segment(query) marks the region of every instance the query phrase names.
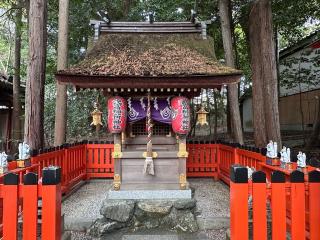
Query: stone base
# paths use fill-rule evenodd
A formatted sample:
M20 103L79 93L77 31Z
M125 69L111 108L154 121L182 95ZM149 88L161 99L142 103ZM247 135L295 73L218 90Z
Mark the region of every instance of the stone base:
M181 232L186 232L193 233L199 230L195 215L196 209L196 199L176 199L154 200L128 200L106 199L103 204L100 210L101 218L96 220L88 230L87 233L93 237L100 237L104 235L124 228L134 232L142 230L157 229L175 230Z
M191 199L192 197L191 189L186 189L188 190L118 190L120 191L109 190L108 197L110 199L132 200L145 199L143 200L150 199Z

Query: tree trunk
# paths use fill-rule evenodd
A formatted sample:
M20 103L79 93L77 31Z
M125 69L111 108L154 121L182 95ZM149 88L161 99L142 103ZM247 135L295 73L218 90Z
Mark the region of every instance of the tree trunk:
M25 115L25 128L24 141L33 149L38 149L43 147L44 133L43 125L44 95L45 69L46 57L46 51L47 33L46 29L47 15L47 0L34 0L30 1L29 18L29 55L28 74L26 86Z
M126 19L124 20L128 20L128 17L131 6L132 0L124 0L123 5L124 15Z
M280 124L279 120L278 99L278 89L276 65L275 50L272 25L272 21L271 2L268 0L256 0L252 5L249 17L249 41L251 57L251 62L253 85L253 112L254 134L255 142L257 146L262 147L266 145L268 140L272 140L278 142L278 146L281 146Z
M21 1L17 0L17 8L15 18L15 42L14 65L13 88L13 100L12 123L12 135L13 143L11 146L11 152L13 153L17 151L18 142L21 141L22 136L21 135L21 121L20 117L21 113L20 88L20 83L21 49L21 45L22 23L22 10Z
M58 48L57 69L58 71L67 68L68 50L68 18L69 0L59 0L59 20L58 43ZM66 140L67 106L67 89L66 85L62 85L57 82L57 95L56 99L55 122L55 135L54 144L55 146L63 144Z
M226 61L226 65L234 68L235 66L233 43L232 38L229 11L230 0L219 0L219 10L221 21L221 25L224 49ZM239 108L238 97L238 88L237 84L229 84L228 89L228 100L230 111L231 122L233 137L236 142L243 144L243 134L241 124L240 112Z

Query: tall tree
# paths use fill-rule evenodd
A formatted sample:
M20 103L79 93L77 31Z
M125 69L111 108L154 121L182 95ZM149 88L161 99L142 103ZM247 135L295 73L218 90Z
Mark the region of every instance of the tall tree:
M230 19L231 19L229 7L230 5L230 0L219 0L219 10L221 22L222 35L223 41L224 52L225 52L226 65L234 68L235 66L234 53L231 28L231 23ZM228 101L230 112L230 117L232 129L232 134L235 141L243 145L243 135L242 131L240 113L238 99L238 88L237 84L229 84L228 87Z
M25 112L25 128L24 139L26 143L28 143L31 149L37 149L43 147L44 135L43 126L44 94L45 71L46 61L46 53L47 31L46 27L47 17L47 0L34 0L30 1L29 16L29 58L27 78L26 89Z
M249 42L251 54L252 82L253 80L253 112L254 134L255 142L257 146L261 147L266 145L268 140L273 140L278 142L279 146L281 146L281 140L279 116L278 103L278 86L276 62L274 37L273 33L271 1L267 0L255 0L252 4L249 16Z
M13 92L13 100L12 123L12 137L14 141L11 147L12 147L11 151L14 152L17 150L17 142L21 140L21 123L20 118L21 112L20 89L21 62L21 46L22 24L22 4L21 0L17 0L16 5L17 9L15 15L15 36L14 57L14 61Z
M69 0L59 0L59 10L58 45L57 71L62 70L67 67L68 59L68 20ZM62 85L57 82L57 95L56 99L55 122L55 134L54 145L60 145L64 143L66 139L67 105L67 89L66 85Z

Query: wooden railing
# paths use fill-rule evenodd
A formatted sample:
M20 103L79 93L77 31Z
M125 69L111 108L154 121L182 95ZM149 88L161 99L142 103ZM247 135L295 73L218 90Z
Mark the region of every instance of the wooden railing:
M61 180L62 192L65 193L68 191L76 184L80 181L86 179L86 144L78 143L74 144L66 144L60 147L42 150L39 151L39 154L35 154L31 159L32 164L38 165L38 172L41 179L42 176L40 170L45 167L52 166L57 166L61 167Z
M114 146L113 144L97 144L89 143L91 144L87 144L86 148L87 166L87 177L88 179L93 178L111 178L113 177L114 169L114 161L112 157L112 154Z
M231 240L256 239L262 240L273 239L286 239L288 232L293 240L300 240L305 239L316 240L320 239L319 225L320 221L320 172L315 170L308 173L308 181L305 181L305 174L300 171L293 171L290 175L290 182L286 182L285 173L278 171L273 172L271 176L271 183L266 183L266 174L261 171L254 172L252 176L252 181L248 181L248 177L247 168L241 167L231 167L230 198L230 210ZM252 202L252 221L248 218L250 210L248 204L250 197ZM267 216L267 206L270 205L271 211L271 220ZM252 222L252 226L253 232L249 232L249 222ZM271 227L267 224L268 219L271 223Z
M214 177L217 181L218 177L218 162L217 158L218 146L214 144L188 144L187 146L187 150L189 154L188 158L187 159L187 176L190 177Z
M3 222L1 226L2 234L2 239L7 240L14 240L18 239L31 240L36 240L39 236L38 226L41 225L41 232L40 230L41 239L52 240L57 240L61 238L61 188L58 170L47 170L42 179L40 184L38 181L38 175L34 173L30 172L23 175L23 183L20 184L19 175L14 173L9 173L4 176L4 184L0 184L0 198L3 202ZM41 222L38 221L38 213L39 201L41 198ZM22 230L18 231L19 227L18 222L20 218L22 221Z
M281 204L273 200L278 194L282 200L282 186L285 186L285 196L287 196L285 212L287 224L292 230L293 234L296 230L291 223L299 222L296 217L297 213L294 211L292 206L302 204L294 197L298 191L309 199L306 203L306 207L300 209L300 213L306 216L305 229L307 233L307 237L315 235L311 220L320 223L319 216L312 213L314 209L320 212L319 206L314 203L319 202L320 194L311 186L319 186L316 184L311 184L310 180L306 183L304 188L291 182L280 185L276 182L272 182L272 172L277 170L282 172L286 181L291 179L292 172L277 167L266 165L266 157L261 153L261 149L245 147L236 144L216 143L187 143L187 149L189 155L187 159L187 176L192 177L211 177L215 179L219 179L230 185L231 192L232 196L231 201L236 201L231 203L232 214L241 215L248 215L247 208L237 204L248 200L249 192L253 198L255 206L260 206L260 201L264 199L265 191L272 204L272 208L283 208L283 202L279 200ZM61 189L62 193L66 193L70 191L74 185L83 180L95 178L113 178L113 172L114 162L112 155L114 145L111 143L89 143L83 142L74 144L66 144L57 148L46 149L34 153L31 160L32 164L30 167L12 170L10 174L17 174L18 178L17 195L20 202L28 202L25 196L32 197L23 194L25 187L23 181L25 174L38 174L39 179L43 177L42 173L42 169L51 165L59 166L61 170ZM259 182L240 184L234 180L236 175L230 174L230 168L236 164L250 167L264 171L265 178L272 184L261 183ZM2 198L5 199L6 191L7 186L0 185L0 216L2 212ZM255 217L254 224L257 224L255 229L262 229L264 226L262 222ZM233 237L235 232L240 231L240 236L248 230L241 230L232 224ZM263 210L256 210L255 216L261 216L259 219L264 217L264 212L265 208L260 208ZM37 186L38 196L40 198L44 188L41 184ZM3 219L6 219L5 214L6 204L12 207L8 201L3 204ZM247 219L237 218L233 219L233 224L240 222ZM6 221L2 224L7 225L12 225L14 221L7 223ZM232 212L237 206L241 206L238 211ZM309 172L315 169L311 167L307 167ZM0 183L4 180L4 176L0 176ZM282 209L279 213L275 212L275 217L282 213ZM232 238L235 239L249 239L247 238ZM261 230L263 235L264 237L265 232ZM5 238L10 240L16 238ZM310 186L313 189L310 193ZM46 239L56 239L54 238L43 238ZM23 204L18 209L22 209ZM320 239L320 238L309 238L312 239ZM265 239L259 238L255 237L255 239ZM298 199L302 199L300 195ZM256 219L259 223L255 223Z
M235 150L233 147L225 145L219 144L218 147L218 152L219 172L219 179L220 179L226 183L229 184L230 174L230 167L235 163L236 159Z

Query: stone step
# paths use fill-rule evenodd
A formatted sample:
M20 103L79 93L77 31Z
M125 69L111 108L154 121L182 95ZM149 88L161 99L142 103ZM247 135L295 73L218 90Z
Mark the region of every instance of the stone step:
M179 240L179 236L177 235L126 235L122 237L122 240Z

